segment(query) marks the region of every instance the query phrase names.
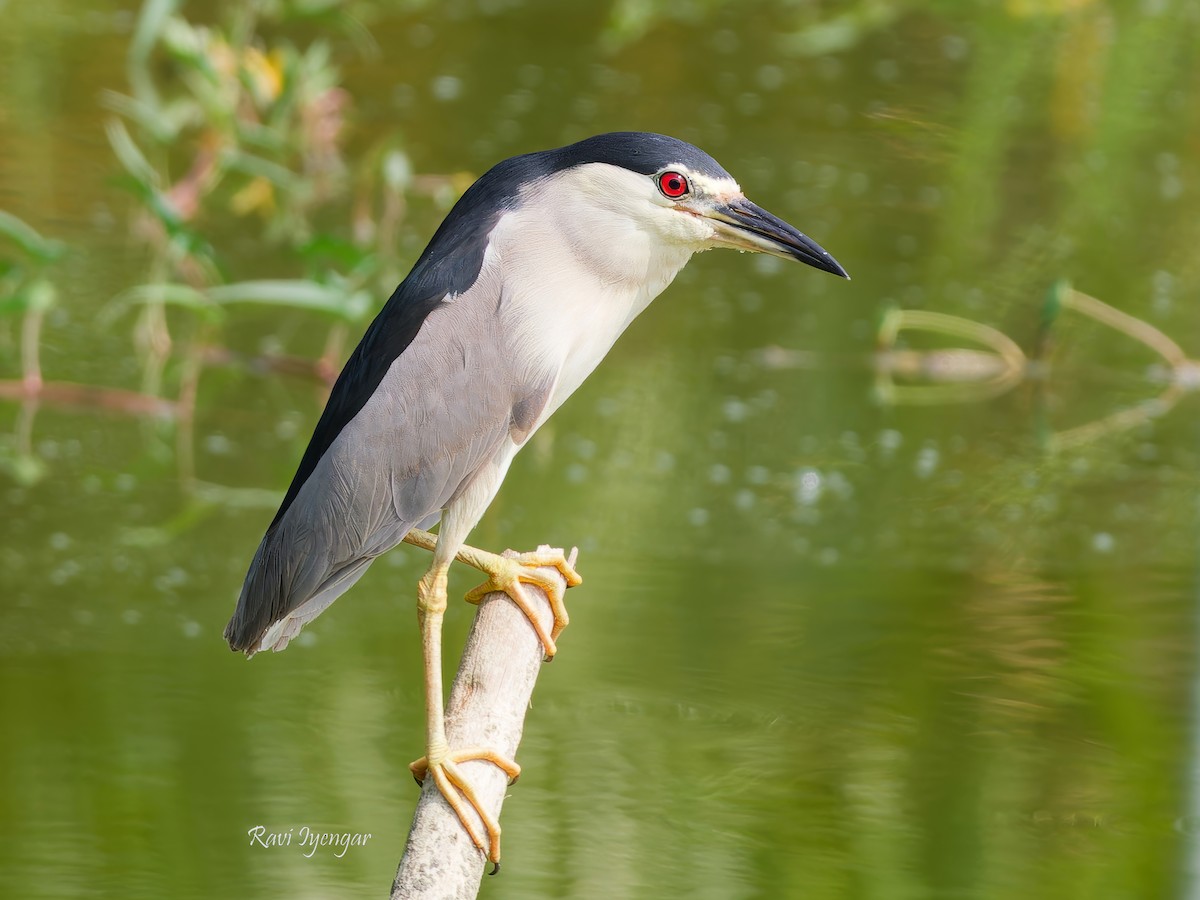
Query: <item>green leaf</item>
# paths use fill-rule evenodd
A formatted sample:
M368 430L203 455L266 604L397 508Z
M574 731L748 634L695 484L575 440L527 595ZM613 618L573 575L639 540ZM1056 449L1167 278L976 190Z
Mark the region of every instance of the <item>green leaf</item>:
M27 284L22 285L7 296L0 298L0 315L7 315L34 312L43 313L54 305L57 295L56 287L47 279L39 278Z
M303 183L303 179L285 167L261 157L238 150L234 150L224 155L223 161L228 168L251 176L266 178L281 189L289 191L299 188Z
M26 291L20 290L0 298L0 316L6 316L24 313L28 308L28 297Z
M183 284L166 282L142 284L128 289L115 297L100 315L99 319L100 325L108 325L131 307L157 303L189 309L199 313L208 320L215 321L223 317L224 311L214 304L203 292Z
M341 288L322 285L312 281L297 279L247 281L210 288L207 296L216 304L251 303L277 305L323 312L351 322L361 319L370 308L371 298L365 291L348 292Z
M38 278L30 284L27 292L28 296L27 304L29 311L43 313L50 309L55 303L57 299L57 291L53 283L45 278Z
M159 173L147 159L129 133L122 121L110 118L105 127L110 144L118 160L130 175L139 183L157 189L161 183Z
M0 234L19 246L25 253L41 262L50 262L62 257L67 247L61 242L44 237L22 220L11 214L0 210Z
M179 5L180 0L146 0L141 9L129 51L131 61L139 63L145 61L150 55L169 19Z
M352 242L332 235L321 233L299 246L297 251L310 267L334 262L341 269L355 269L373 255L370 251L362 249Z
M153 50L168 19L182 0L146 0L142 7L128 53L127 62L127 76L135 94L139 100L152 106L158 105L159 99L149 64Z

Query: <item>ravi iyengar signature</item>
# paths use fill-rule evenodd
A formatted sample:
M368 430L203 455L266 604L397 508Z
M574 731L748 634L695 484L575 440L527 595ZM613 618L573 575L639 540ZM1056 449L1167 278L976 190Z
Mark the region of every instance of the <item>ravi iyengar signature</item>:
M372 837L371 833L323 831L309 826L292 827L286 830L271 831L264 825L259 824L250 828L247 832L251 846L271 849L283 847L295 847L301 850L305 857L311 858L319 848L332 848L334 857L343 858L350 847L363 847Z

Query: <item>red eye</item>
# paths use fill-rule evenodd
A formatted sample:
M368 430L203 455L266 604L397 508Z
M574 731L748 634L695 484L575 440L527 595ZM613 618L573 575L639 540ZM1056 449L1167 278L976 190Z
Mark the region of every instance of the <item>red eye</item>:
M658 185L661 192L668 198L676 199L688 194L690 187L687 178L683 175L674 171L666 171L658 176Z

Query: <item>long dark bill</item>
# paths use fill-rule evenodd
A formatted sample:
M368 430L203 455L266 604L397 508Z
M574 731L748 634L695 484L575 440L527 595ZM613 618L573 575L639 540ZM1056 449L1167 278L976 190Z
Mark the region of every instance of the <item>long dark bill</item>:
M846 270L821 246L789 224L744 197L726 204L717 205L709 214L711 218L734 227L720 229L729 243L740 248L798 260L821 270L849 279Z

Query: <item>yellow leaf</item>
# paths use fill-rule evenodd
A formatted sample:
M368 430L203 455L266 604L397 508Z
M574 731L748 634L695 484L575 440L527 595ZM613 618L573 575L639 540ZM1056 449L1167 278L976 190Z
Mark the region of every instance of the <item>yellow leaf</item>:
M277 53L273 53L270 59L255 47L248 47L244 52L242 63L243 69L249 77L256 99L265 104L272 103L282 91L283 77Z
M271 183L265 178L260 176L253 179L231 198L230 205L233 212L238 215L243 216L257 211L265 217L271 214L275 210L274 189Z

